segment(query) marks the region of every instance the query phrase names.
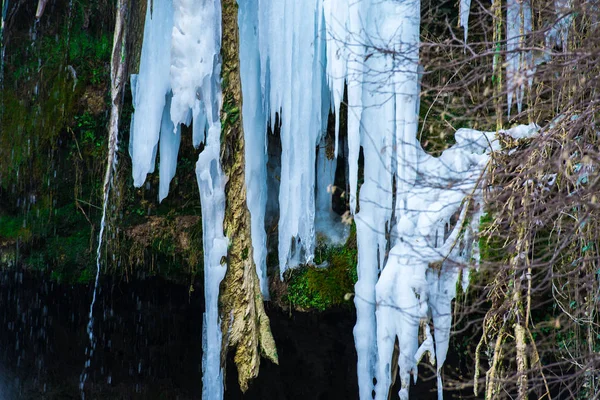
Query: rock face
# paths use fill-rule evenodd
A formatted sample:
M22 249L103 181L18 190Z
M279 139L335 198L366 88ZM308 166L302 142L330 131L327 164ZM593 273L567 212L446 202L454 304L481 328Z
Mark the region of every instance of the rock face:
M239 67L239 41L237 4L235 0L223 0L222 5L222 81L223 105L221 115L221 160L224 172L228 178L225 190L226 204L224 231L229 240L229 245L227 257L228 270L221 284L220 297L220 313L222 320L223 343L222 362L224 366L228 348L234 348L239 382L242 392L247 390L249 381L258 375L261 354L277 364L278 358L268 318L265 312L257 274L253 259L250 229L250 215L246 202L244 137L241 116L242 94Z

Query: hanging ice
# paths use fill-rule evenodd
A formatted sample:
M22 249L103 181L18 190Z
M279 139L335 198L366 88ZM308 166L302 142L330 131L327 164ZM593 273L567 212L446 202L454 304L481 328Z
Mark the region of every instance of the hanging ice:
M471 216L475 220L462 229L470 209L464 199L470 194L470 205L482 202L478 183L491 151L497 148L493 134L462 128L455 133L456 143L437 159L425 153L416 139L419 98L419 60L420 0L318 0L294 1L246 0L239 3L240 67L243 97L242 112L245 135L247 204L250 211L253 252L263 294L267 297L265 211L267 205L266 130L279 116L281 147L279 202L279 265L282 276L287 268L312 261L316 229L335 238L331 197L337 161L340 106L346 89L348 102L348 171L351 213L355 213L358 247L358 281L355 288L357 322L354 331L358 360L358 375L361 400L370 399L375 389L377 398L385 399L392 379L389 366L396 336L400 342L399 372L402 383L401 398L408 398L408 381L425 353L437 362L438 392L442 397L441 369L445 361L451 325L450 308L462 267L476 256L477 214ZM220 283L226 270L221 261L228 250L223 231L225 178L220 165L220 19L220 3L206 0L174 0L175 12L168 0L154 0L154 17L147 17L139 76L132 78L135 110L131 143L135 184L139 186L153 167L160 131L160 197L165 196L176 165L179 125L193 120L193 143L206 142L196 169L202 205L204 239L206 311L204 319L203 399L223 397L220 357L221 341L217 306ZM508 51L518 57L508 59L509 104L515 95L520 110L530 54L521 52L524 35L531 31L530 4L514 0L508 4ZM331 146L324 138L329 108L336 114L334 158L324 148ZM362 146L364 158L364 180L357 200L359 152ZM461 0L461 22L467 35L469 0ZM516 137L530 134L532 126L506 131ZM419 331L425 332L425 340L419 343ZM458 213L458 222L446 233Z
M206 309L203 318L203 399L208 400L223 398L223 375L220 362L221 352L221 334L218 310L219 286L227 267L221 263L227 253L227 240L223 233L223 224L225 209L224 178L220 163L220 112L221 100L219 56L220 52L221 8L219 1L192 0L150 0L147 7L139 74L131 79L135 112L131 127L130 152L132 157L134 185L142 186L147 173L154 171L155 158L160 134L160 177L159 200L168 195L169 183L174 175L180 140L180 124L188 124L194 119L193 143L197 146L204 140L204 133L207 128L205 147L199 157L196 167L197 180L201 198L204 254L204 284Z
M225 182L220 163L220 123L212 120L207 137L207 145L199 157L196 167L196 172L201 199L202 215L204 262L205 310L203 318L203 392L202 396L203 400L218 400L223 398L223 373L221 367L221 346L222 340L218 307L219 286L226 272L226 265L220 264L227 254L228 239L223 235L223 224L225 209Z
M546 34L546 46L549 50L556 45L565 50L567 49L568 33L573 16L570 12L572 11L572 0L555 0L554 5L556 16L556 21L555 23Z
M171 33L173 25L173 5L171 0L149 0L147 8L140 62L140 71L136 77L132 76L132 81L137 82L132 86L133 92L133 103L135 110L132 120L131 135L130 139L131 143L132 171L135 186L139 187L144 183L147 174L154 171L155 160L165 102L165 97L170 89L170 75Z
M325 27L324 31L326 36L327 41L326 45L327 51L327 79L331 93L332 107L335 112L335 132L334 159L338 156L340 117L340 108L342 103L347 72L348 64L349 41L353 39L348 26L349 20L349 14L353 8L348 0L323 0Z
M468 24L470 12L471 2L471 0L460 0L460 11L459 9L460 17L460 26L462 26L464 30L464 43L466 44L467 43L468 33L468 28L469 28Z
M261 63L261 81L268 90L265 96L271 123L275 123L275 114L280 112L281 120L280 136L282 145L279 202L278 248L280 272L282 276L288 267L312 261L315 242L314 216L315 212L315 172L314 163L317 144L321 136L323 124L322 107L322 90L325 74L325 37L321 34L323 27L323 11L321 0L311 0L303 2L288 0L277 2L259 0L258 28L259 32L259 48Z
M327 244L342 245L346 242L350 226L341 222L341 217L334 212L332 206L332 196L336 190L341 190L335 187L335 176L337 164L337 160L332 153L326 138L324 137L320 143L317 151L316 174L316 205L315 228L317 235L320 235Z
M264 109L263 94L260 84L261 72L260 55L258 51L258 0L248 0L240 2L238 16L240 32L240 72L242 84L242 90L243 104L242 108L245 145L245 179L247 190L247 204L251 217L251 233L254 259L262 293L265 299L269 299L269 293L266 266L266 246L265 217L267 198L267 182L266 127L267 117Z
M177 163L177 159L181 138L179 124L176 129L171 119L170 113L172 98L172 94L168 93L166 99L166 103L163 111L160 134L160 150L159 155L160 159L159 166L159 201L161 201L168 195L170 182L175 175Z
M506 10L507 40L507 65L506 70L507 86L508 114L509 118L514 96L516 98L517 108L519 113L521 112L525 85L526 80L531 85L531 76L533 72L533 56L531 50L523 50L526 46L525 38L532 30L532 24L531 6L528 0L507 0Z
M214 64L218 57L217 49L220 38L219 24L215 24L220 15L219 3L214 1L196 0L174 0L174 22L172 32L172 41L170 74L173 97L170 111L173 124L177 126L182 123L189 125L192 109L200 120L198 126L204 128L202 118L199 114L201 109L200 102L207 100L202 98L201 87L210 85L211 79L213 79Z

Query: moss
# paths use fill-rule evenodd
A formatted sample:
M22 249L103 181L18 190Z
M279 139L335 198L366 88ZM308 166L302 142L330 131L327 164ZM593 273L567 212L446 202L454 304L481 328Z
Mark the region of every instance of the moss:
M354 303L348 301L354 290L354 285L357 281L357 271L358 253L356 243L356 229L354 223L349 238L344 246L332 246L320 245L315 252L315 264L322 266L306 266L290 272L288 278L287 292L283 297L283 302L297 309L322 311L335 306L350 306Z

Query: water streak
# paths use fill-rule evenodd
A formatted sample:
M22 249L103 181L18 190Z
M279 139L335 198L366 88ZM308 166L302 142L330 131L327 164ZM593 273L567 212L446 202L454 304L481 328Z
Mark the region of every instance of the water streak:
M89 312L89 320L87 326L87 331L89 339L89 346L86 352L87 358L80 379L80 385L81 399L85 399L84 387L88 376L88 372L96 345L93 328L94 319L93 312L98 292L101 263L101 255L104 231L106 224L107 211L113 174L116 170L117 160L116 154L118 149L118 128L122 102L122 92L126 74L125 42L126 34L126 17L128 6L128 0L119 0L118 4L111 59L111 113L109 127L109 137L107 163L103 186L103 203L102 212L96 257L96 273L93 294Z

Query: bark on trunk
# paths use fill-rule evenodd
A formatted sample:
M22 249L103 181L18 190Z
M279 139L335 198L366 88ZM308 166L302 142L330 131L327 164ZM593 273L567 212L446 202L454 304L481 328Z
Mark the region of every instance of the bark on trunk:
M225 214L224 231L230 242L228 252L228 269L220 289L220 313L222 320L223 343L222 360L224 366L228 348L235 348L235 362L238 368L239 382L242 392L247 390L249 381L258 375L261 354L277 364L277 354L270 328L269 320L265 312L257 274L253 260L250 227L250 215L246 203L244 138L241 115L242 101L241 80L239 70L239 48L238 13L236 0L222 0L222 79L223 105L221 113L222 130L221 135L221 158L223 169L228 179L225 191L227 201Z

